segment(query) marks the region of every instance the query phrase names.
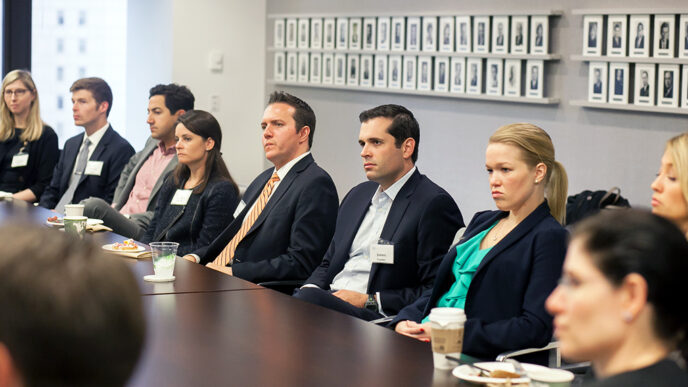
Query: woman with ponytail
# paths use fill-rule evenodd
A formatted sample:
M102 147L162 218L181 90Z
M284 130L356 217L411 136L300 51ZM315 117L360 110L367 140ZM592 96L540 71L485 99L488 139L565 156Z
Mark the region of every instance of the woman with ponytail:
M444 257L439 267L434 287L426 291L420 299L403 309L391 323L397 332L424 341L430 341L430 326L426 319L432 307L454 307L464 309L467 319L464 332L463 353L482 358L492 358L506 351L546 345L552 339L552 319L545 309L545 299L555 287L560 274L566 250L567 233L561 225L564 221L567 180L565 169L555 159L554 148L548 133L532 124L512 124L499 128L490 138L486 153L486 165L491 193L498 210L479 212L473 217L462 238ZM542 358L533 358L529 361L544 362Z
M654 387L688 386L688 374L683 367L688 356L688 310L682 300L688 292L685 276L688 271L688 242L682 232L670 220L645 211L628 210L606 212L585 220L576 226L564 265L562 280L546 302L547 308L554 316L555 334L559 341L562 356L571 361L591 361L596 379L594 386Z
M178 256L197 253L208 246L233 219L231 215L239 200L239 191L222 158L220 150L222 138L221 126L210 113L200 110L189 110L178 119L175 133L178 164L166 179L161 189L154 216L141 242L171 241L179 243Z

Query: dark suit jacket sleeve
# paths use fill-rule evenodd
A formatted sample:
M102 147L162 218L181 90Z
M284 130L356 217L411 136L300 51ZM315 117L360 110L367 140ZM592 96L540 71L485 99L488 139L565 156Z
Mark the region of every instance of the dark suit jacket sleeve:
M429 288L424 290L421 296L417 299L411 304L403 308L392 320L387 327L394 329L397 323L407 320L414 321L419 323L424 317L424 312L429 301L430 301L433 289ZM455 249L451 249L452 251Z
M119 181L120 176L124 168L135 153L133 148L126 140L122 139L122 142L117 144L110 152L111 156L110 161L105 163L108 169L107 174L107 181L105 186L103 199L110 204L113 200L115 190Z
M544 304L546 299L556 286L557 281L560 276L566 249L567 232L562 229L550 229L542 231L535 235L533 250L532 266L529 275L528 285L526 289L520 315L509 319L487 323L476 318L469 318L465 325L464 348L467 353L477 354L486 353L492 354L502 352L506 349L516 349L530 347L535 343L542 346L548 343L552 336L551 317L545 309ZM498 283L492 286L500 286Z
M63 171L64 165L64 149L60 154L57 164L55 165L50 183L45 189L41 197L39 204L42 207L50 209L53 209L58 202L60 198L60 182ZM67 145L65 143L65 148Z
M308 189L304 189L298 199L290 235L289 246L286 253L258 261L234 263L232 267L234 275L252 282L259 282L265 280L277 280L307 278L319 264L333 235L337 216L338 202L336 190L332 181L327 175L322 175L310 182Z
M391 311L395 313L419 298L424 290L432 288L439 264L446 253L458 229L463 226L463 221L457 205L448 194L442 193L433 199L426 208L419 221L416 250L414 254L418 267L417 277L420 281L419 286L396 289L391 289L380 291L380 297L385 311Z
M189 254L196 254L200 256L201 248L206 248L224 229L233 219L232 212L238 201L238 194L232 184L228 181L223 181L213 185L204 196L202 205L204 206L203 213L202 226L198 238L193 245L192 250Z
M34 194L36 198L40 198L47 186L50 184L54 169L60 154L58 146L58 138L54 131L48 126L44 126L42 136L37 142L37 152L31 152L31 156L40 158L37 167L37 173L36 180L28 187Z

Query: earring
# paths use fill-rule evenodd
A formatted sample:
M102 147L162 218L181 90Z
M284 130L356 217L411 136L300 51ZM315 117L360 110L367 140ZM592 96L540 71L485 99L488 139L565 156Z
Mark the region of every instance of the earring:
M633 317L631 313L632 312L626 311L624 313L623 311L622 317L625 322L629 323L632 321Z

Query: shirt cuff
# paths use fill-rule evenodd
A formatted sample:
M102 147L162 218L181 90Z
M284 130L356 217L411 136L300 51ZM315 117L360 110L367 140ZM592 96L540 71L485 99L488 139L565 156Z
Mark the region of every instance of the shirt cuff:
M301 289L306 288L316 288L320 289L319 288L317 285L313 284L305 284L300 287Z
M200 263L200 257L196 254L186 254L190 256L191 256L195 259L196 263Z
M388 317L383 311L382 301L380 292L376 292L376 296L378 305L378 311L382 316L387 317Z

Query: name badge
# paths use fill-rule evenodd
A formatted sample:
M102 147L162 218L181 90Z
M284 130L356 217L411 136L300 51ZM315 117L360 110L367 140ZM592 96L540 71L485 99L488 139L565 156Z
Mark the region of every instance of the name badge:
M370 255L372 263L387 264L394 264L394 245L390 242L379 240L377 244L370 245Z
M174 196L173 197L170 205L184 206L187 204L190 197L192 193L192 189L177 189Z
M12 159L11 168L24 167L28 165L29 154L27 153L19 153L12 157Z
M84 172L85 175L100 176L101 174L104 162L102 161L88 161L85 169Z
M246 204L242 199L238 205L237 205L236 209L233 214L233 217L236 218L243 210L246 206Z

